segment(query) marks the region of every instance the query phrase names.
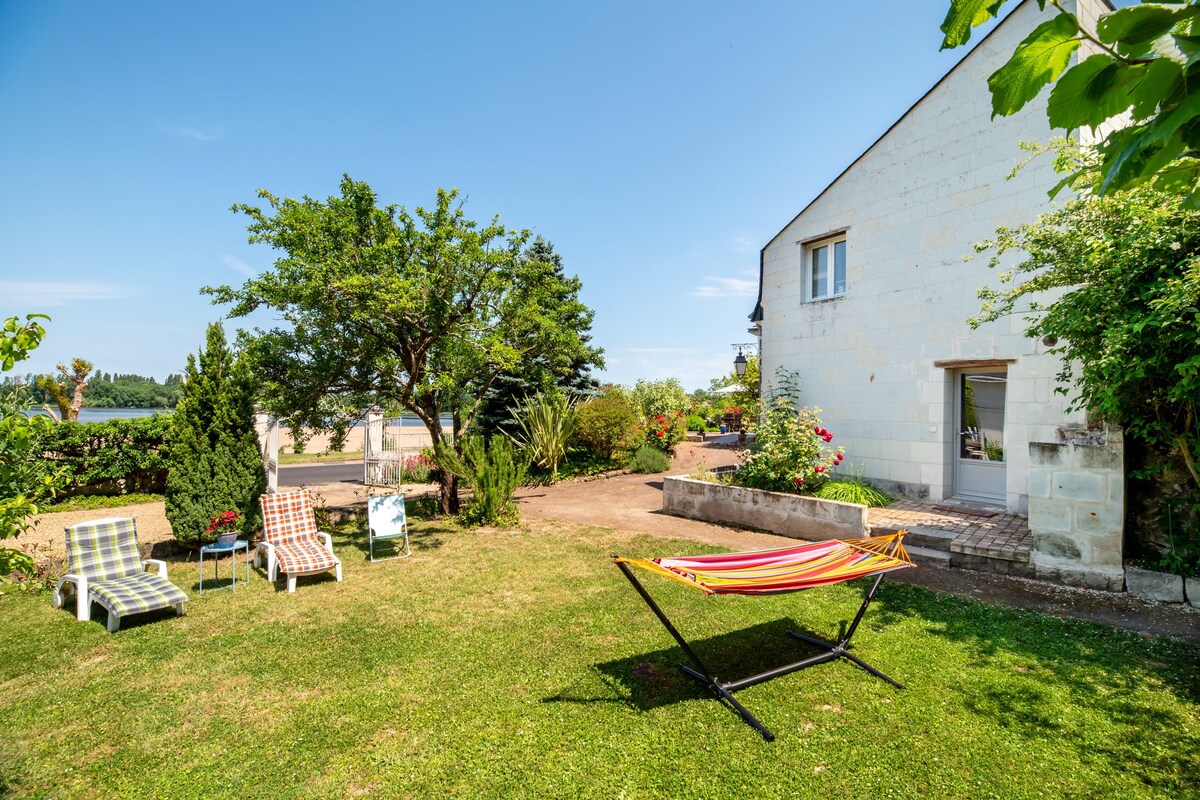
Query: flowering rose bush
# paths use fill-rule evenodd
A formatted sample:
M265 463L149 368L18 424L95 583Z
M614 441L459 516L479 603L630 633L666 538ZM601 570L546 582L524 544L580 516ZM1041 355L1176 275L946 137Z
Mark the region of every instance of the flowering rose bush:
M755 429L756 437L751 449L745 452L736 480L740 484L751 488L796 493L811 493L830 477L830 472L844 460L844 449L824 447L833 441L833 434L821 425L819 408L795 410L787 398L779 397L769 404Z
M655 415L647 420L645 427L645 443L664 452L671 452L676 444L684 439L686 435L686 423L685 418L680 412L670 412L668 413Z

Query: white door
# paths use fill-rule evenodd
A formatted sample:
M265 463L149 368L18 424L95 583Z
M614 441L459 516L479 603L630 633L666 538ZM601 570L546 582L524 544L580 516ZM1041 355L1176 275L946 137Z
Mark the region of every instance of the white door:
M955 497L1003 505L1006 500L1005 415L1007 370L1002 367L962 371L957 375L956 426L958 439L955 463Z

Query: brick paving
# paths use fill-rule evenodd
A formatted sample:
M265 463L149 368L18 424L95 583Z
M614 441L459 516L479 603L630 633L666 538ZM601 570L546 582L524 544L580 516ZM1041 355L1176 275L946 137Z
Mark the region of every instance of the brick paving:
M1026 517L998 512L982 511L964 507L960 509L907 500L902 500L883 508L872 508L869 512L869 523L873 529L934 529L954 534L950 547L950 553L1028 564L1033 541Z

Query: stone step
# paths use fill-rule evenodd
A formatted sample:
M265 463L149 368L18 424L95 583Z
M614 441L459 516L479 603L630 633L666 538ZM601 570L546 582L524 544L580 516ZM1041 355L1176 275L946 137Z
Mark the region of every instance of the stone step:
M904 529L909 532L904 539L905 548L918 547L934 550L949 552L956 535L955 533L941 529L923 526L912 526ZM873 526L871 530L872 535L884 535L896 532L902 528L891 525L885 527Z
M915 564L926 566L932 566L949 567L951 555L948 550L932 549L920 546L911 546L906 544L905 549Z

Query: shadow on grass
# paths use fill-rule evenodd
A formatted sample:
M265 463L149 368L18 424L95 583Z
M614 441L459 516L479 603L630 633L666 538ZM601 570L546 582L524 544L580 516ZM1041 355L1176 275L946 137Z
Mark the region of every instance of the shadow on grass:
M415 525L411 520L409 526L409 544L413 554L434 552L443 546L445 537L461 531L457 527L451 524L434 521L421 521ZM341 526L332 534L335 543L343 546L348 545L361 552L364 561L369 559L370 546L366 520ZM376 558L390 558L392 550L403 554L403 537L376 541Z
M953 643L968 659L968 669L987 670L988 678L956 682L955 690L964 709L1028 740L1052 738L1072 747L1084 758L1106 758L1115 769L1138 774L1147 785L1166 789L1195 791L1200 785L1200 728L1194 708L1200 704L1200 646L1174 639L1150 639L1107 626L994 606L909 585L885 582L867 618L880 627L916 618L928 623L930 634ZM1097 716L1124 727L1128 735L1098 737L1085 720ZM1171 704L1160 696L1163 692L1180 703Z
M712 697L713 693L678 668L679 663L695 667L680 647L672 646L625 658L592 665L604 682L619 697L613 698L566 691L543 699L543 702L593 703L610 702L626 704L644 711L700 697ZM689 640L691 648L717 678L723 681L735 680L783 666L822 652L819 648L787 636L789 630L813 636L820 635L788 617L703 639Z

